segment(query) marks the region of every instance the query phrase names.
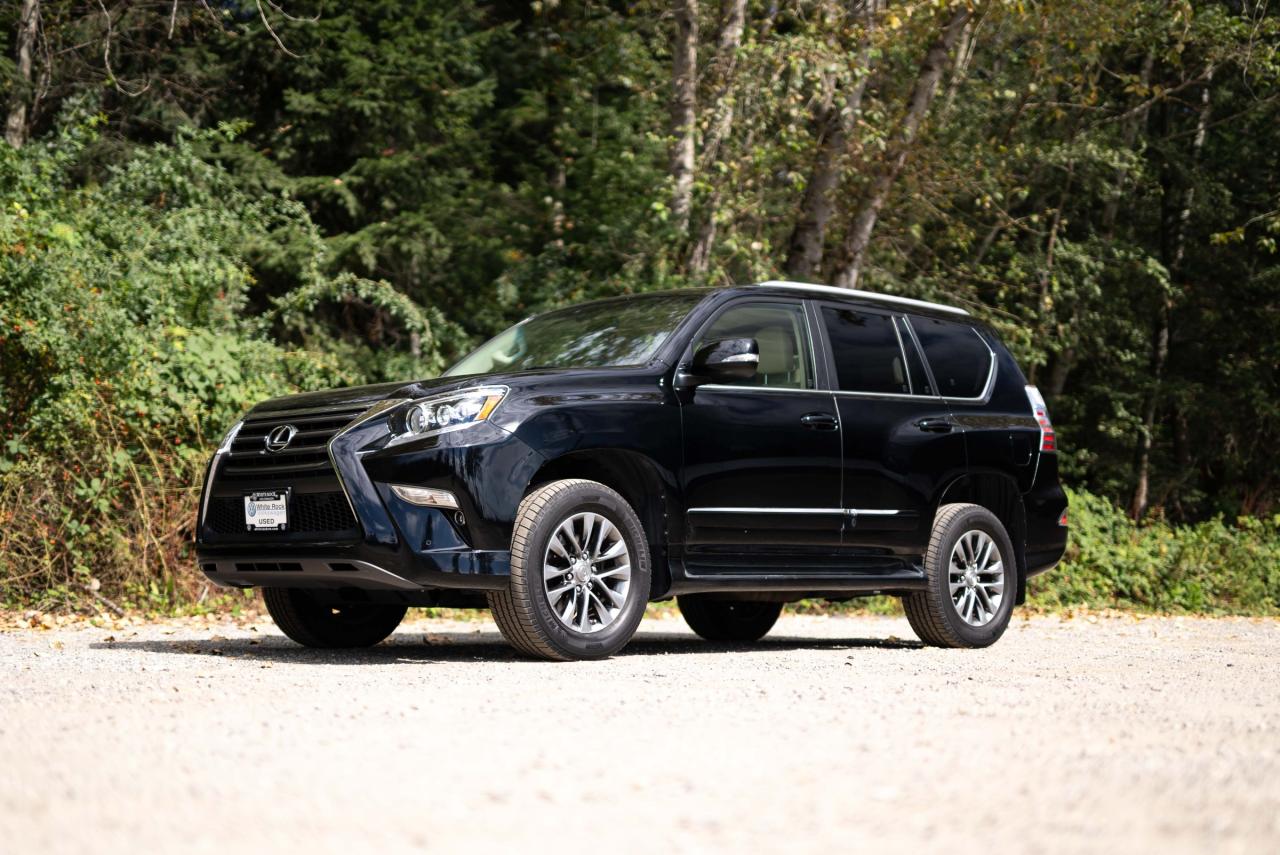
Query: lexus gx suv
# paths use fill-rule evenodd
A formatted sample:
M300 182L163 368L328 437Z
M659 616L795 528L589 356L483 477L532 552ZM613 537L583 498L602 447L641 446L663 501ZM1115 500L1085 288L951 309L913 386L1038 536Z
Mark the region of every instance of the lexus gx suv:
M634 634L649 601L673 598L693 631L716 642L753 642L769 631L787 601L899 595L914 631L931 646L984 647L1000 638L1031 577L1056 565L1066 548L1067 500L1059 482L1055 437L1044 402L991 329L960 308L832 287L769 282L725 289L669 291L590 302L529 318L484 344L437 379L293 395L262 402L229 430L209 465L199 508L197 551L202 572L219 585L262 588L266 606L285 635L306 646L373 646L393 632L410 606L488 607L506 640L526 655L559 660L604 658L620 650Z

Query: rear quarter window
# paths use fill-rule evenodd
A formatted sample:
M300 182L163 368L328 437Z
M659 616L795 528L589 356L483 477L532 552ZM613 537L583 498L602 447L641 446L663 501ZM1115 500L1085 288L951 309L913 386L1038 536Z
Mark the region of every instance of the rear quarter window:
M976 398L983 395L992 366L993 356L989 347L977 331L970 325L932 318L912 316L911 323L924 352L938 387L937 393L946 398Z

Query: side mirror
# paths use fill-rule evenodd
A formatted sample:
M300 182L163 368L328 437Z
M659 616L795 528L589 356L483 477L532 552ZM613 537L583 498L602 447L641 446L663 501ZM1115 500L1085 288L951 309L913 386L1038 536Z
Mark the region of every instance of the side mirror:
M754 338L740 338L713 341L701 347L694 355L684 386L691 386L701 382L732 382L748 380L756 375L759 362L759 346Z

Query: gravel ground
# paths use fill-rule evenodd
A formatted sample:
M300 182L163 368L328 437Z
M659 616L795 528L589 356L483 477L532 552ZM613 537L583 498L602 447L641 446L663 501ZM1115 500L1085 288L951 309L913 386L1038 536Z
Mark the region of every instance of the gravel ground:
M1280 842L1280 621L1171 618L1017 619L1004 639L986 652L921 649L903 619L787 616L757 647L734 649L698 642L677 618L647 620L626 653L607 662L562 665L518 660L504 647L491 622L406 623L389 643L364 652L315 652L293 646L272 627L182 622L117 630L91 628L0 633L0 844L6 852L362 852L382 850L624 852L870 851L1027 852L1278 852Z

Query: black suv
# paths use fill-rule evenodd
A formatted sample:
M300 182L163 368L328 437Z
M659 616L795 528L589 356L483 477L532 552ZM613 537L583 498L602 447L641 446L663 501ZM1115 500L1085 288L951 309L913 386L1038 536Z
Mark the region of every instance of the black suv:
M771 629L784 603L810 597L837 600L877 593L901 596L911 625L926 643L952 647L989 646L1003 633L1030 577L1055 565L1066 548L1067 501L1059 483L1054 434L1043 401L991 330L961 309L897 297L812 285L771 282L745 287L664 292L597 301L535 316L503 332L433 380L293 395L259 404L229 431L209 465L199 513L197 546L201 570L218 585L261 586L268 609L286 635L307 646L375 645L394 630L410 605L487 606L507 640L528 655L562 660L606 657L626 645L650 601L675 597L688 624L703 638L725 642L755 641Z

